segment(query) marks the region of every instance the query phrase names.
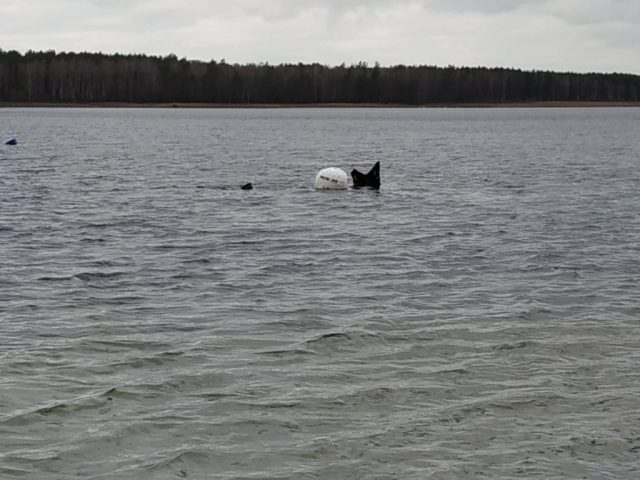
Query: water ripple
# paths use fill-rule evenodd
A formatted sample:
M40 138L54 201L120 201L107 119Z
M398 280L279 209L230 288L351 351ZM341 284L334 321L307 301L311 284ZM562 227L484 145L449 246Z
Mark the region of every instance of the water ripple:
M640 253L638 109L519 109L233 110L1 109L0 115L23 140L19 149L0 150L0 239L0 477L9 479L306 478L498 479L637 478L640 445L638 292ZM326 165L363 169L381 160L383 189L317 193L311 189L315 172ZM251 181L255 188L244 192L238 186Z

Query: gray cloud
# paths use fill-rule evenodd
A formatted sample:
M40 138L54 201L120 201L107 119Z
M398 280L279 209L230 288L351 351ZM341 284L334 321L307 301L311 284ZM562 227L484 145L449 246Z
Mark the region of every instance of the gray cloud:
M632 0L236 0L232 2L216 0L30 0L1 0L0 8L3 24L0 34L0 49L20 49L93 50L165 54L169 53L206 60L213 58L241 62L318 62L332 64L377 60L385 64L417 64L510 66L524 68L588 71L623 71L639 73L640 35L636 26L640 18L640 2Z
M432 0L425 2L432 8L441 10L457 12L476 12L488 14L510 12L521 8L528 5L534 5L544 3L539 0L486 0L482 1L476 0Z

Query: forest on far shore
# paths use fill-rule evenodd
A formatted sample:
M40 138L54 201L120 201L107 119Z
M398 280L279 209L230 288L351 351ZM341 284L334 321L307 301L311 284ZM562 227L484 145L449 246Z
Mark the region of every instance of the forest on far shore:
M93 103L119 102L134 103L293 104L390 104L415 105L469 103L511 103L552 101L565 102L640 102L640 76L620 73L581 73L519 70L507 68L415 66L371 66L363 62L353 65L328 66L319 64L228 64L224 60L206 62L178 58L174 55L158 56L91 53L41 52L29 51L25 53L0 50L0 102Z

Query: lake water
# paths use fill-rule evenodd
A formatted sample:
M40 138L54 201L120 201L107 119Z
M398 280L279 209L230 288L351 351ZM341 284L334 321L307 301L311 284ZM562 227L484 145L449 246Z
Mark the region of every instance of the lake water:
M640 463L640 108L598 109L251 109L223 110L155 109L0 109L0 140L17 137L18 146L0 146L0 479L572 479L636 479ZM381 161L381 190L313 191L315 172L326 166L365 170ZM238 188L250 181L255 190Z

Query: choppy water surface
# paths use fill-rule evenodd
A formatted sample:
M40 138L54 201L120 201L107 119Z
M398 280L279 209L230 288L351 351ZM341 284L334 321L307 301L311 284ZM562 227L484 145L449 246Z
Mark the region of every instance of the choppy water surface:
M0 477L4 479L283 479L636 478L640 467L640 172L639 109L361 110L198 110L0 109L0 139L19 138L18 147L0 146ZM366 170L378 159L382 165L382 189L323 193L312 190L315 173L327 165ZM251 180L256 189L242 192L238 186Z

